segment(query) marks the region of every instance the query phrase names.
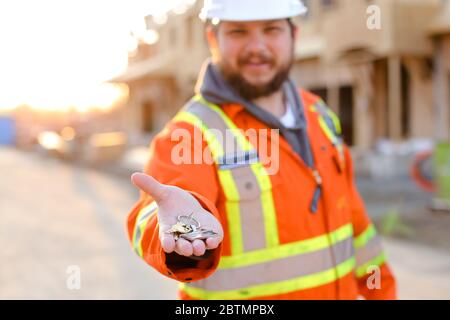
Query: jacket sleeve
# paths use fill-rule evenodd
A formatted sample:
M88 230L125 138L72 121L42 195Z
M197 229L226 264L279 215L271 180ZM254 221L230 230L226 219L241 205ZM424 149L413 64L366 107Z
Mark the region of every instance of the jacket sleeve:
M174 147L182 145L185 152L190 151L193 159L195 153L208 154L206 142L194 142L194 137L202 137L201 131L189 124L182 122L168 124L164 130L154 138L150 147L150 157L144 171L162 183L179 187L191 193L200 203L203 207L217 218L222 223L219 213L215 205L218 197L219 187L214 165L203 161L199 164L187 163L178 164L173 159ZM184 257L175 253L167 254L162 249L159 238L159 230L156 204L150 196L141 191L139 200L127 217L127 228L129 240L135 252L147 263L163 275L181 282L189 282L204 279L213 273L217 267L220 259L222 244L216 250L208 250L203 257ZM183 140L173 139L172 133L176 130L183 133Z
M358 290L360 295L369 300L387 299L392 300L397 298L396 289L396 282L393 274L387 262L385 254L382 247L381 241L372 222L367 214L363 201L356 187L354 176L352 160L349 149L346 145L344 149L346 164L346 171L348 179L348 185L350 189L350 200L354 233L354 245L356 261L356 275L358 283Z

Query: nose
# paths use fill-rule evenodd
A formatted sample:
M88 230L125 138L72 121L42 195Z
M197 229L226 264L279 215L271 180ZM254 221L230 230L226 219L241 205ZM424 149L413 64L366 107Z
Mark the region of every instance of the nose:
M261 54L261 52L265 52L267 49L265 39L263 34L259 32L252 32L248 38L248 42L246 46L246 50L248 54Z

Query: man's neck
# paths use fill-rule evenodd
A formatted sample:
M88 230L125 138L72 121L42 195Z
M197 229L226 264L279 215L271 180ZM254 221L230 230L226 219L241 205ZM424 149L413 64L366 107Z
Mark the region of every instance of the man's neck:
M258 106L274 115L275 117L280 118L284 115L286 111L286 107L285 103L283 90L280 90L270 95L252 100L253 103Z

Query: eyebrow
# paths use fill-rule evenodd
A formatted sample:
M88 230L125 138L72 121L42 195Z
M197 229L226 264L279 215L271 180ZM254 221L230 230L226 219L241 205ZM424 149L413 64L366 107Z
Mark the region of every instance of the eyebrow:
M229 28L243 28L247 26L243 23L237 22L232 22L231 24L230 22ZM264 22L263 26L265 27L281 23L283 21L281 20L270 20L266 22Z
M264 25L266 26L276 24L282 23L281 22L285 20L269 20L271 21L267 21Z
M229 28L240 28L245 27L245 25L241 23L237 22L234 22L229 24Z

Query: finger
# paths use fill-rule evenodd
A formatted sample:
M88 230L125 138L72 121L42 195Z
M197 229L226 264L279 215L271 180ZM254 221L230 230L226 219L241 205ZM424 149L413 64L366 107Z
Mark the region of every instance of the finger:
M181 238L176 241L176 246L175 251L179 254L187 257L192 256L193 252L193 248L191 242L188 241L184 239Z
M131 180L134 185L149 195L158 203L164 200L167 195L168 187L163 184L159 183L156 179L149 175L142 173L135 173L131 176Z
M219 245L221 241L218 237L214 237L206 239L206 248L209 250L216 249Z
M193 250L193 254L196 256L202 256L204 255L206 250L206 246L204 242L205 241L199 240L194 240L192 243Z
M172 235L164 234L166 235L162 235L160 239L163 250L167 253L171 253L175 250L176 242L173 236Z

